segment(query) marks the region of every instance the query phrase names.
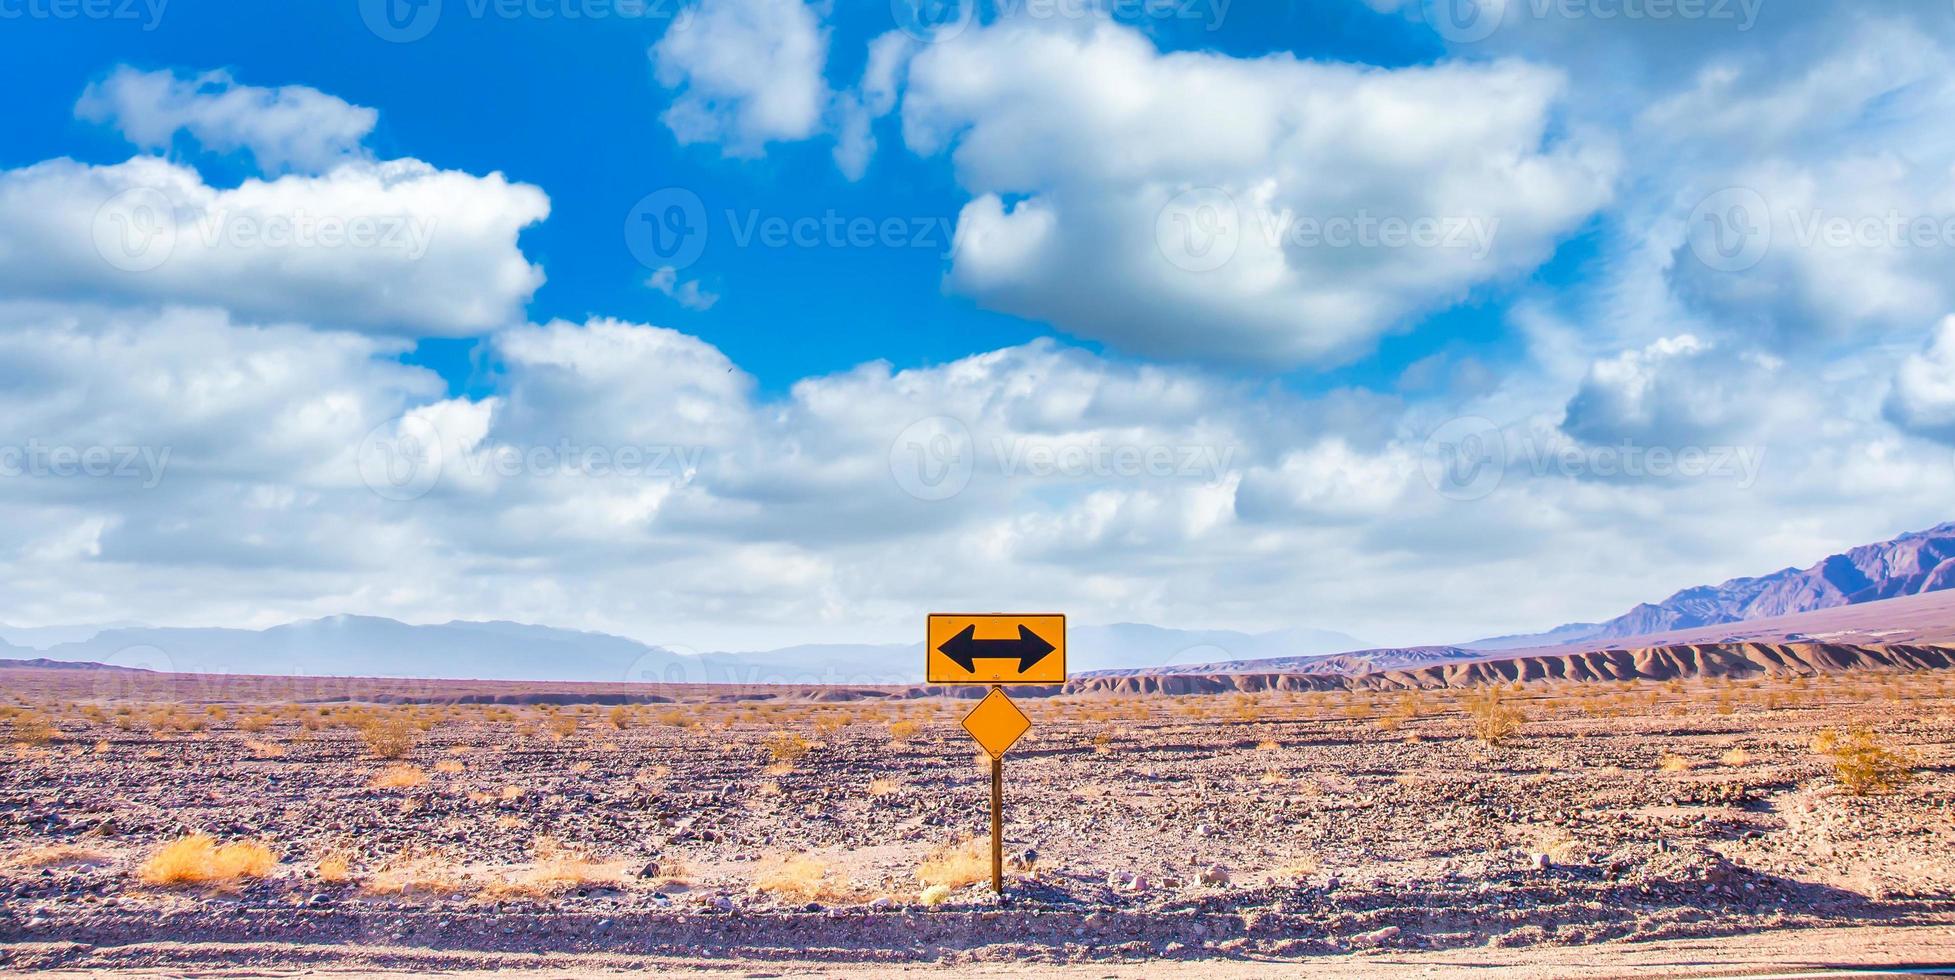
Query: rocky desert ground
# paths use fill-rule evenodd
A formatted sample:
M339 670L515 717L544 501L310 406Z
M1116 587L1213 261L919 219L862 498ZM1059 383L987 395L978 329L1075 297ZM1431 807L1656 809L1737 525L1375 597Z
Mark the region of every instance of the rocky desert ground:
M520 685L307 685L263 679L201 680L158 688L74 670L10 669L0 707L0 968L15 970L471 970L566 968L592 974L679 963L880 976L948 966L971 975L1024 968L1078 976L1142 976L1200 963L1212 977L1282 975L1285 969L1531 965L1538 975L1594 974L1683 943L1700 974L1792 963L1955 959L1955 672L1857 671L1816 676L1497 684L1444 690L1281 690L1213 695L1074 693L1020 699L1036 726L1006 759L1007 895L995 898L985 881L988 779L958 721L971 702L908 690L828 692L817 689L671 689L613 704L618 694L551 684L546 704L521 703Z

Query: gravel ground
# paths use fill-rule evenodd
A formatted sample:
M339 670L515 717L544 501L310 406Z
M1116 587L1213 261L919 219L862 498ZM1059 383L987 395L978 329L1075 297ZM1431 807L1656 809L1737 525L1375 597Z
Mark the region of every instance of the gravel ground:
M1916 936L1927 951L1955 926L1955 731L1947 677L1926 676L1758 686L1531 689L1515 698L1530 720L1498 748L1475 742L1454 699L1428 698L1415 716L1381 720L1405 702L1345 694L1025 701L1036 727L1007 759L1008 895L957 882L925 900L918 864L934 851L987 831L988 780L956 722L969 703L917 701L702 703L632 707L618 730L603 707L456 706L409 709L428 729L400 763L376 759L361 731L317 718L317 706L187 705L176 716L206 719L204 732L152 732L152 705L48 703L55 739L8 748L0 785L0 966L41 969L181 965L489 969L536 966L535 957L601 957L609 965L670 961L952 965L1291 961L1459 952L1519 965L1547 949L1636 950L1660 940L1737 943L1810 934ZM213 888L145 885L136 870L163 843L191 833L266 843L281 859L270 874ZM1916 758L1916 779L1895 792L1849 796L1811 743L1822 728L1864 723ZM375 789L377 774L406 764L424 784ZM322 857L345 858L346 881L321 872ZM551 854L587 859L553 879ZM919 731L897 740L891 724L909 720Z

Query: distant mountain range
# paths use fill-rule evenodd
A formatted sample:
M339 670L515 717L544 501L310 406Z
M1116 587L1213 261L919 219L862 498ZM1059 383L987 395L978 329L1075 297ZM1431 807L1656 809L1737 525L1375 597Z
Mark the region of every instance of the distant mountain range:
M24 630L0 626L0 658L88 662L160 672L667 683L910 684L921 678L922 644L807 645L762 652L683 654L614 635L504 622L456 622L415 626L387 618L341 615L258 630L127 626L93 630L83 627ZM1069 663L1074 672L1110 667L1156 667L1233 657L1332 652L1366 645L1361 640L1333 631L1295 629L1256 634L1227 631L1189 631L1134 624L1073 627L1069 632Z
M1412 668L1545 651L1652 645L1628 641L1717 642L1720 625L1758 621L1758 629L1739 631L1750 641L1848 634L1874 639L1904 633L1912 643L1955 639L1955 606L1939 601L1925 606L1911 599L1955 587L1955 522L1832 555L1805 569L1787 568L1767 575L1686 589L1602 623L1569 623L1546 632L1489 638L1459 645L1376 649L1349 635L1326 630L1292 629L1262 633L1175 629L1139 624L1071 627L1068 664L1072 674L1187 674L1275 672L1333 674ZM144 627L0 627L0 658L84 662L176 672L335 676L625 682L882 685L915 683L921 671L921 644L811 644L763 652L683 654L614 635L504 622L456 622L416 626L378 617L336 616L259 630ZM1821 611L1879 602L1862 616L1809 617Z
M1463 644L1481 651L1542 647L1635 637L1812 611L1938 591L1955 586L1955 523L1944 523L1923 531L1906 533L1888 541L1861 546L1825 558L1804 570L1789 567L1770 574L1684 589L1658 603L1641 603L1626 613L1602 623L1568 623L1543 633L1496 637Z

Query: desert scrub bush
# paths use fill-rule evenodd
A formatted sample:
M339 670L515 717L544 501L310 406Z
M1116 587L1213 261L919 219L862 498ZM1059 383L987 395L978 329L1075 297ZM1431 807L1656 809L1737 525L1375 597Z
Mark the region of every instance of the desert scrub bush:
M449 896L465 891L468 887L467 876L462 872L460 863L447 854L436 850L407 848L382 864L379 869L368 876L364 886L366 892L378 895L410 895Z
M356 729L372 755L380 759L400 759L406 757L418 744L421 732L413 720L398 714L371 715L359 720Z
M238 719L234 726L238 731L251 734L259 734L269 729L276 720L275 716L265 713L259 713L245 716Z
M1752 762L1752 757L1743 747L1734 747L1721 755L1719 760L1722 765L1729 767L1742 767Z
M22 745L39 746L47 744L59 736L59 732L45 713L33 711L25 711L14 714L9 722L11 740Z
M1891 747L1869 729L1857 727L1846 730L1827 729L1814 739L1813 749L1830 759L1836 780L1845 791L1855 796L1897 790L1914 779L1917 761L1910 753Z
M256 759L269 759L285 757L287 750L283 747L274 743L254 739L244 740L243 746Z
M873 797L879 797L894 794L900 790L901 784L895 780L887 778L873 778L868 785L867 790L868 794Z
M953 891L990 878L990 856L988 842L973 837L941 845L928 853L918 865L916 875L918 883L926 889L939 885Z
M794 732L778 731L769 736L764 745L771 759L777 764L790 766L808 754L813 747L806 739Z
M241 841L219 845L212 837L200 833L177 839L160 847L137 868L136 875L142 883L154 886L198 885L203 886L231 886L242 880L267 877L279 863L276 854L264 844L253 841Z
M888 730L891 742L899 744L912 740L922 729L921 722L914 720L900 720L889 723Z
M565 713L555 713L544 723L547 731L559 738L567 738L576 733L580 725L580 719L573 714Z
M1524 710L1505 699L1499 686L1494 685L1466 698L1465 705L1472 735L1485 746L1496 746L1513 736L1526 720Z
M338 884L350 881L353 877L351 856L347 852L336 850L328 853L321 857L315 866L315 875L320 882L328 884Z
M1658 767L1661 772L1673 774L1687 772L1694 768L1693 764L1687 759L1674 753L1666 753L1660 758Z
M398 789L413 788L425 785L429 779L423 771L411 765L398 764L384 768L369 783L370 788L383 789Z
M609 722L614 729L623 730L630 728L634 721L634 713L628 706L620 705L611 709L607 716Z
M622 861L597 861L586 855L566 848L552 838L540 837L532 844L532 862L486 882L481 889L481 897L490 900L517 898L553 898L574 889L593 886L618 887L626 881L627 865Z
M846 898L851 892L832 863L810 854L796 854L774 857L761 862L756 871L754 887L763 892L797 901L816 901Z
M113 856L103 851L67 844L56 844L29 848L15 852L0 860L0 868L13 868L37 870L61 867L86 867L107 864L113 860Z

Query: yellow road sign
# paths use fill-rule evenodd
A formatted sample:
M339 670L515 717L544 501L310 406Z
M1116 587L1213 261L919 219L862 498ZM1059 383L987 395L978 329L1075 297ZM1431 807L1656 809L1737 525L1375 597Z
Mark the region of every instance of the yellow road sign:
M1063 684L1066 679L1066 632L1064 614L929 614L927 627L926 682L936 684Z
M1030 720L1002 690L994 687L964 718L963 726L994 760L1002 758L1005 753L1031 726Z

